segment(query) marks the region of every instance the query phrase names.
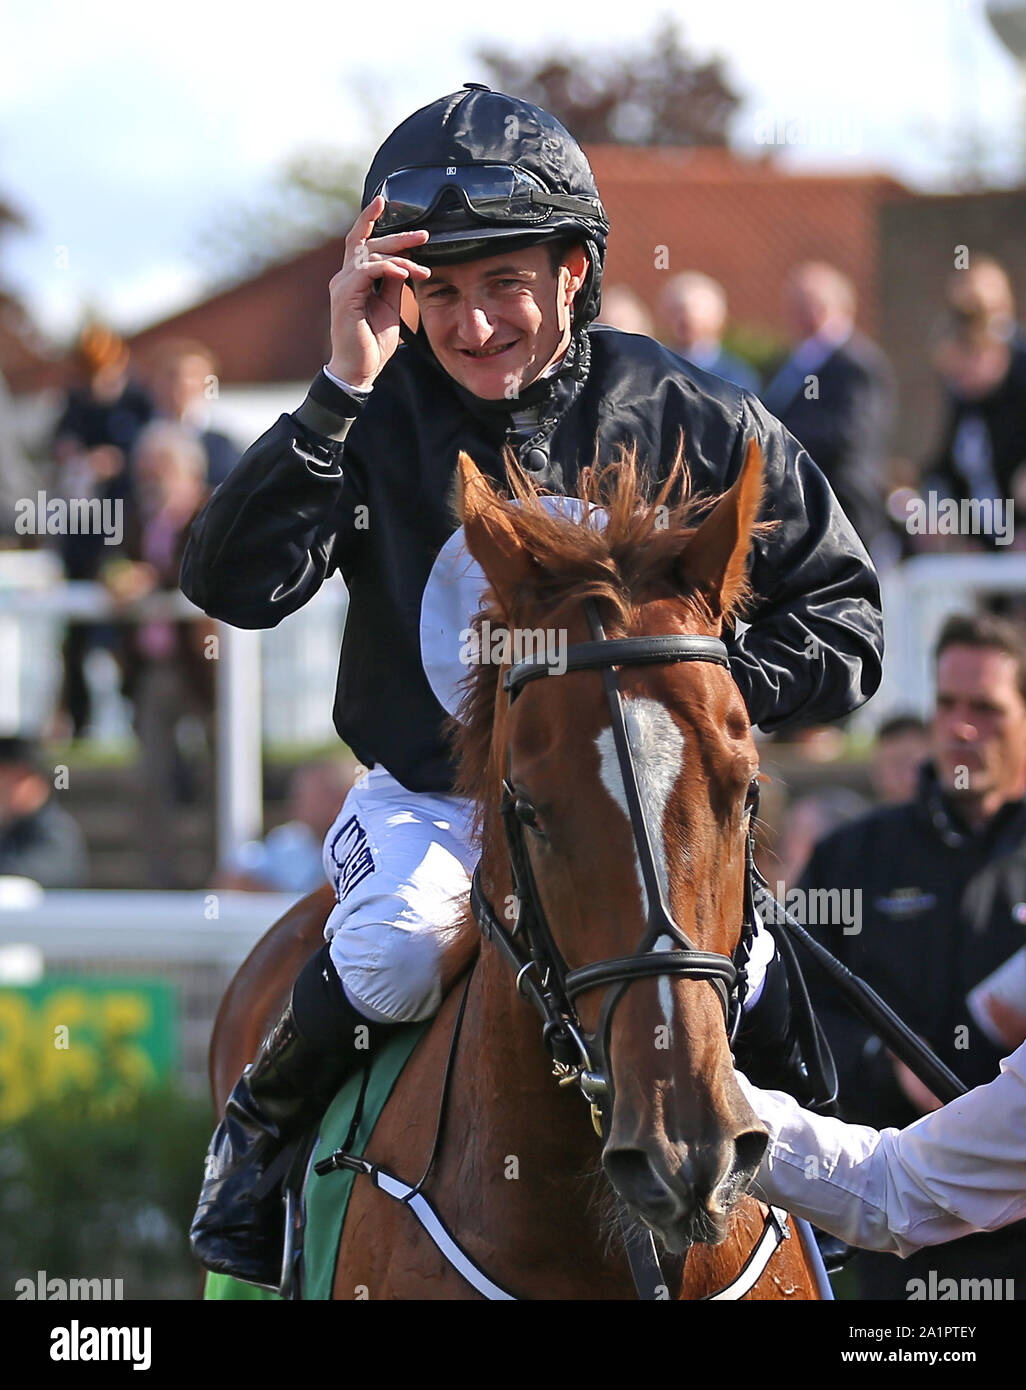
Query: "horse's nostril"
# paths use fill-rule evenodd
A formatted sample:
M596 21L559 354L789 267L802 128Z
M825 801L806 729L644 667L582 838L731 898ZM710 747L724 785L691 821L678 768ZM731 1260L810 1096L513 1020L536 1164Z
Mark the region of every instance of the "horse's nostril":
M757 1171L762 1162L768 1143L768 1135L762 1131L746 1131L735 1138L735 1160L734 1171L746 1174L751 1178Z
M602 1161L609 1179L620 1195L637 1207L646 1211L654 1207L673 1199L654 1171L648 1158L642 1150L634 1148L621 1148L605 1153Z

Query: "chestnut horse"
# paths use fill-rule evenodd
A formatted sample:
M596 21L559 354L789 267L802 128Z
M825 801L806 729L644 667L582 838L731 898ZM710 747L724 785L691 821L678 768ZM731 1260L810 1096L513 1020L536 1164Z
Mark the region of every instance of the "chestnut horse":
M575 652L601 638L660 637L678 654L637 665L627 649L613 671L611 655L505 689L507 665L479 664L470 674L458 732L459 792L477 805L481 849L478 888L499 921L524 908L525 882L567 972L602 963L632 973L585 980L569 1006L579 1038L602 1039L603 1078L567 1063L558 1086L536 1014L515 986L507 954L479 936L471 911L445 949L443 982L468 981L451 991L399 1077L365 1157L413 1183L435 1152L424 1194L469 1260L500 1288L523 1300L637 1297L617 1219L660 1245L667 1290L653 1296L703 1299L732 1284L767 1228L767 1209L746 1192L763 1158L767 1134L736 1085L725 1021L724 961L736 952L746 912L746 855L758 762L747 711L727 668L713 657L681 657L688 644L709 652L746 597L746 565L762 495L762 459L752 443L736 482L695 525L695 503L676 500L688 481L680 458L653 502L632 456L603 472L584 470L577 518L554 513L512 469L512 500L501 499L468 457L461 456L461 510L467 547L488 580L491 630L556 633ZM405 1206L357 1175L338 1254L334 1298L480 1298ZM211 1050L211 1083L219 1106L287 997L293 978L318 945L332 896L325 890L304 900L272 929L240 970L221 1008ZM800 1236L778 1243L747 1299L818 1298L815 1266ZM500 798L504 784L522 829L517 895ZM665 937L652 939L652 896L670 913ZM706 971L672 970L670 961L712 961ZM447 1098L437 1151L434 1145L447 1070Z

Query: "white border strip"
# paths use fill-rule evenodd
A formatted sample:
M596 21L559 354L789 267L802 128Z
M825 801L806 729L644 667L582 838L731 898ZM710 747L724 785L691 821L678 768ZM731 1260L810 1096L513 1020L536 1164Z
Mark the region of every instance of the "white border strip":
M414 1188L379 1169L374 1169L373 1182L384 1192L408 1206L439 1249L463 1277L484 1297L493 1301L517 1301L513 1296L492 1282L469 1258L454 1241L425 1197L421 1194L408 1198Z
M783 1241L789 1214L780 1208L770 1207L770 1217L758 1242L754 1248L746 1264L732 1283L702 1301L737 1301L750 1291L761 1276L773 1254Z

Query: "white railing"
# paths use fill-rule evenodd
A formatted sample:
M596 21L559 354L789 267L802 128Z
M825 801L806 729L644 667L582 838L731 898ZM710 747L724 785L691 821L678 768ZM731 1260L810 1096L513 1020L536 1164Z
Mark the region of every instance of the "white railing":
M331 714L339 646L348 597L341 580L331 580L305 607L271 631L250 632L219 624L217 711L219 746L217 821L218 851L222 858L262 832L262 739L299 744L330 741L334 736ZM63 624L70 619L110 622L196 616L199 611L179 593L153 595L126 609L115 604L100 584L60 582L58 561L46 552L0 552L0 719L5 730L27 720L29 728L42 729L55 704L60 672L59 649ZM932 701L932 648L942 623L951 612L970 608L982 596L995 593L1026 593L1026 553L919 556L890 571L882 580L886 651L881 691L855 716L855 727L871 729L898 709L928 714Z
M300 895L276 893L135 891L131 890L51 890L25 894L21 905L0 905L0 948L26 944L40 951L44 964L57 960L84 963L98 957L158 964L172 962L215 965L234 971L269 927L297 901Z
M54 976L74 979L160 980L176 989L177 1076L197 1096L207 1091L207 1061L211 1030L223 994L236 970L256 943L296 900L296 895L217 892L46 891L0 878L0 985L29 986Z
M216 715L219 752L217 772L217 843L221 863L244 842L262 835L262 740L298 745L329 742L336 736L332 720L336 667L348 596L341 580L332 580L302 609L268 632L240 630L218 622L217 701ZM61 581L57 559L47 552L0 552L0 732L43 732L54 710L60 684L60 642L66 621L132 622L200 616L200 611L179 592L153 594L131 605L116 604L102 584Z
M905 710L927 716L933 708L933 648L945 619L957 611L971 611L980 599L993 595L1026 594L1026 552L919 556L888 572L882 580L886 646L883 679L878 693L856 717L857 726L874 728L892 713Z

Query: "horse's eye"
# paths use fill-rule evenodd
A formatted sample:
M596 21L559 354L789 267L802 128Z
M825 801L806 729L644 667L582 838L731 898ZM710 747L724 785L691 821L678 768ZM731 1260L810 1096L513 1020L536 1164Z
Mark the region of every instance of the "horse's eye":
M536 810L530 802L522 798L517 798L514 809L517 817L525 826L535 830L540 828Z

